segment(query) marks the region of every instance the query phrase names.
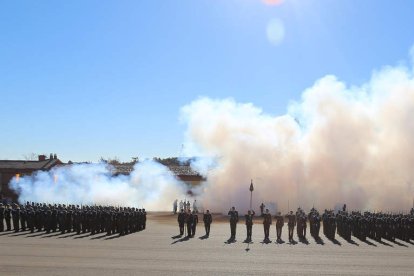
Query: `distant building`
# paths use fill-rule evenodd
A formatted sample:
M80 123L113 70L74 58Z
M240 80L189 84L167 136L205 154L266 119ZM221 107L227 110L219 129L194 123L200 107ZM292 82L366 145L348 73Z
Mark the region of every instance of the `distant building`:
M8 184L13 177L19 178L23 176L30 175L34 172L39 170L44 171L48 171L54 167L58 165L64 164L58 159L56 154L50 154L49 158L45 155L39 155L37 160L32 161L22 160L0 160L0 199L16 201L17 199L17 194L9 188Z
M195 171L188 165L168 165L166 166L177 179L187 184L192 186L196 186L200 184L206 180L202 175ZM112 165L114 168L113 174L116 175L122 174L123 175L129 175L133 171L134 163L128 164L118 164Z

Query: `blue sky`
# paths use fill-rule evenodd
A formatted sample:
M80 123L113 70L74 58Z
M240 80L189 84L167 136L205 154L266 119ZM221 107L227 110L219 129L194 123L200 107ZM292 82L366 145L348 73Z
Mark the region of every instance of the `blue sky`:
M101 157L118 157L126 162L132 157L175 156L179 154L185 129L179 121L180 108L201 96L216 98L232 97L239 102L250 102L272 115L284 114L291 100L299 100L302 92L319 78L331 73L350 85L358 85L368 80L373 70L382 66L408 62L408 52L414 42L414 1L328 0L285 0L282 5L269 6L258 0L221 0L82 1L4 1L0 3L0 146L0 159L21 159L25 154L55 152L65 161L96 161ZM284 37L276 46L266 36L267 27L273 18L283 23Z

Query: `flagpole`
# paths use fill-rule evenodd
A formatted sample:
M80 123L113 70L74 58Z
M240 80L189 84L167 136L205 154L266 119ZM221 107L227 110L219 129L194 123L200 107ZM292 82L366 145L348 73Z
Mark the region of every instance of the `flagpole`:
M253 182L251 178L251 182L250 189L249 189L251 193L250 200L250 210L252 210L252 193L254 189L253 186Z

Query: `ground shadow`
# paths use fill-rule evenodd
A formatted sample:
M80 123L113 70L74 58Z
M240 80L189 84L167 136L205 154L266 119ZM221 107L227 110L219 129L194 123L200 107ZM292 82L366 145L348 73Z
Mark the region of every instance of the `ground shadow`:
M85 238L90 236L92 235L88 233L85 235L86 234L82 234L82 236L78 236L74 237L74 239L78 239Z
M105 240L109 240L119 238L122 236L118 234L115 235L113 235L104 239Z
M176 240L170 244L175 244L179 242L184 242L190 240L190 237L188 236L186 236L180 239Z
M268 244L272 243L272 241L268 239L266 239L261 242L259 243L264 244Z
M295 245L299 243L293 239L288 243L291 245Z
M359 238L360 241L365 243L371 246L377 247L377 245L371 242L367 239L364 240L360 239Z
M358 246L360 245L352 239L350 239L345 241L349 242L347 243Z
M15 234L8 235L12 237L19 236L27 235L29 233L25 232L18 232Z
M170 237L173 239L177 239L182 237L182 235L178 235Z
M394 246L390 244L381 240L376 240L377 242L383 245L390 246L388 247L392 247Z
M389 241L394 243L400 246L405 247L409 247L407 245L403 244L396 240L389 240Z
M338 245L339 246L343 245L335 238L333 239L329 239L332 243Z
M223 243L227 244L231 244L237 242L237 240L235 239L230 238L231 239L229 239Z
M320 237L314 237L315 242L320 245L324 245L325 244L323 239Z
M92 237L91 240L94 240L103 238L107 236L106 232L105 234L103 234L99 236Z
M14 233L11 231L4 231L4 233L1 233L0 236L8 235Z
M77 233L72 233L72 234L60 237L58 237L59 239L72 237L77 235Z
M303 237L304 238L300 238L299 241L304 244L309 245L309 240L308 242L307 238Z
M37 237L47 235L51 233L42 232L40 233L35 233L37 234L31 233L31 235L26 236L28 237Z

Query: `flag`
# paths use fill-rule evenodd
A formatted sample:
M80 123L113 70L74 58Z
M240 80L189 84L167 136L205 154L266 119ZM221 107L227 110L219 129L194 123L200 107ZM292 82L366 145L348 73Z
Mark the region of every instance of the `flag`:
M252 193L254 189L252 179L251 182L249 190L250 190Z

